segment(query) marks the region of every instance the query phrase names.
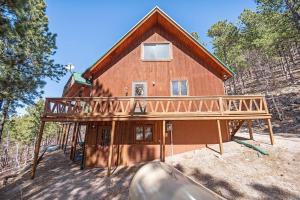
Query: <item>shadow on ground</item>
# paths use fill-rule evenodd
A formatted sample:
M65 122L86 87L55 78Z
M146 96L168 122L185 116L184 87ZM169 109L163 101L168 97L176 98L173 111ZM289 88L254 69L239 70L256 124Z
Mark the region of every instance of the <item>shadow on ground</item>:
M47 155L39 165L37 171L35 180L30 180L30 169L16 181L0 189L0 195L1 199L55 199L128 199L128 187L133 176L140 166L126 167L121 167L116 169L111 177L106 177L106 170L97 168L80 170L80 166L69 161L67 156L64 155L62 151L57 151Z
M252 199L252 198L243 194L236 185L234 186L227 181L216 177L211 174L203 172L198 168L192 168L190 173L187 174L195 180L209 189L226 198L227 199ZM268 186L257 183L249 184L250 187L258 192L260 196L259 199L279 199L277 200L285 199L289 199L300 200L300 197L290 192L279 187L274 185ZM187 173L188 170L184 168L181 164L176 164L174 167L183 173Z
M285 190L273 185L269 186L267 186L260 184L251 184L250 186L254 189L258 191L261 195L261 199L289 199L300 200L300 197L286 190Z

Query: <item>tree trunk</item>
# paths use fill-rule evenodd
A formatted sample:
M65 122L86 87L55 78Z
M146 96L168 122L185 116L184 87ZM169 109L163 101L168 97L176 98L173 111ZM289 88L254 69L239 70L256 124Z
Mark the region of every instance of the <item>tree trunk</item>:
M272 68L274 68L272 64L268 61L267 60L267 64L270 70L272 80L271 89L272 89L276 88L276 82L274 73L274 69Z
M279 65L281 65L283 76L284 74L285 78L286 82L288 79L287 69L286 68L282 59L283 59L281 53L280 54L280 58L281 56Z
M4 103L3 107L2 114L0 121L0 142L1 144L2 135L5 122L8 115L9 105L10 107L10 102L9 100L5 100Z
M20 168L19 157L19 144L17 141L16 146L16 153L15 158L18 170Z
M290 0L285 0L285 2L289 11L290 11L292 15L291 19L295 25L296 28L299 34L300 34L300 16L298 12L297 13L297 8L295 8L296 1L292 3L293 2L288 1ZM295 4L293 5L291 4Z
M26 147L26 154L24 164L25 167L27 165L28 157L30 152L29 151L29 144L27 144Z
M233 75L232 79L233 77L233 86L234 94L237 94L236 87L236 75Z
M271 94L271 98L274 105L274 107L278 116L278 119L282 121L283 119L283 113L281 112L280 111L276 102L273 94Z
M289 75L291 81L294 85L295 80L294 82L294 77L291 71L291 68L288 60L285 54L284 55L284 51L282 54L284 59L286 63L287 69L287 71Z

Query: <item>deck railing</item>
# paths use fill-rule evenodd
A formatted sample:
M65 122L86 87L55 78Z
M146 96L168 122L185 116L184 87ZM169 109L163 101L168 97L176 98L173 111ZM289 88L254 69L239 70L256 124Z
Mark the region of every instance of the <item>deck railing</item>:
M56 117L54 116L71 117L89 116L110 117L131 116L172 115L176 116L183 115L232 115L259 114L268 114L268 110L265 98L264 96L191 96L187 97L85 97L63 98L46 98L44 116L49 116Z

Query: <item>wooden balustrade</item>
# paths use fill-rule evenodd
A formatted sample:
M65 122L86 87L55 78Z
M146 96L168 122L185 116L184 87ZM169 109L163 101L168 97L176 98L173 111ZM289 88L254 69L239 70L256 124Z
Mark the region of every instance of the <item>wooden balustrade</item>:
M268 109L264 96L211 96L207 97L203 96L191 96L189 97L85 97L63 98L47 98L45 104L44 117L101 117L131 117L172 116L176 117L183 116L219 116L242 115L268 114Z

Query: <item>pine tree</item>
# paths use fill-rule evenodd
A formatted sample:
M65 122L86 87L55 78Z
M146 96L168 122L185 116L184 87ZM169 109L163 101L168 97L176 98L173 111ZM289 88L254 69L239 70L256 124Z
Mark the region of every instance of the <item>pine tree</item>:
M65 70L63 66L55 63L51 56L55 55L56 43L56 34L51 33L48 28L48 19L46 15L46 3L42 0L29 0L25 1L19 0L2 0L0 3L0 64L0 99L3 103L1 111L0 128L0 142L4 123L10 110L12 110L16 107L25 104L32 104L36 98L42 95L42 89L45 84L45 78L57 80L65 74Z

